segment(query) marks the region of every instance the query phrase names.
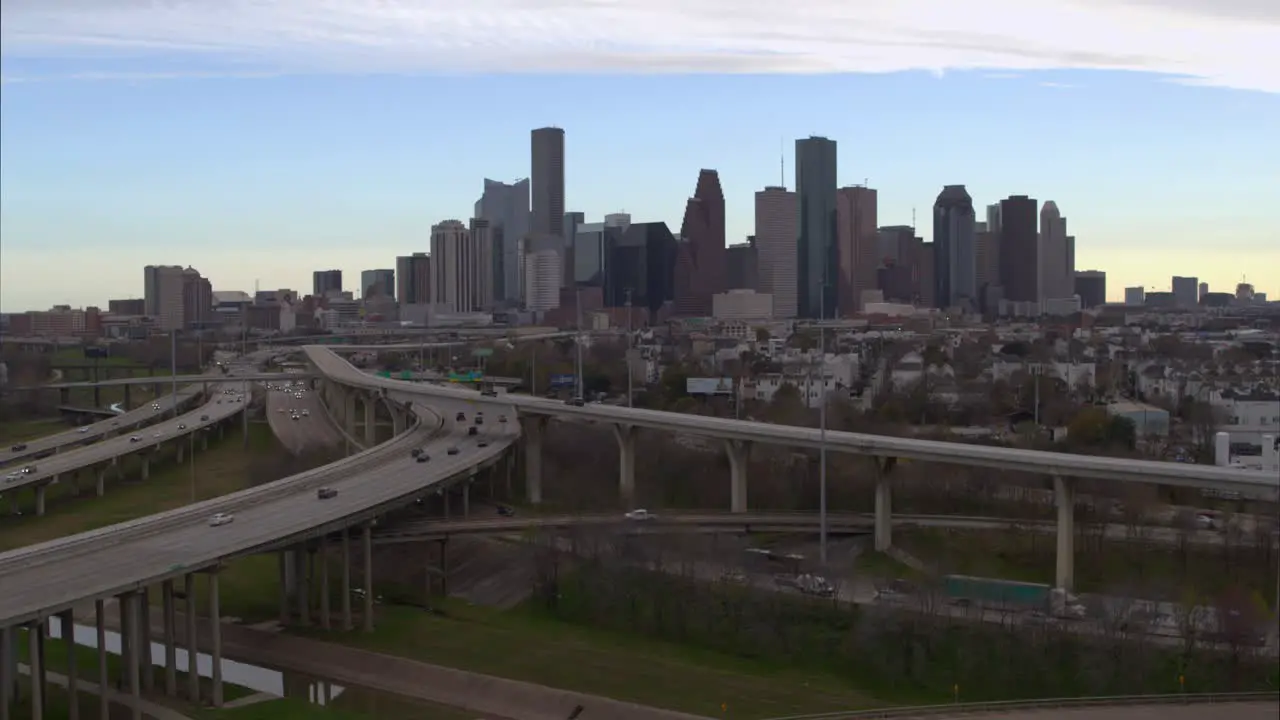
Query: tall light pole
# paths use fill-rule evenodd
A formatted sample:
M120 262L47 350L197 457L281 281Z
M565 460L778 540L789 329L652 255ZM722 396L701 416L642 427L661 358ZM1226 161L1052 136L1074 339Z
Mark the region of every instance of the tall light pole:
M174 328L171 332L171 404L174 419L178 417L177 377L177 366L176 361L177 343L176 341L178 329Z
M625 359L627 386L627 405L629 408L633 407L633 369L631 364L632 340L633 331L632 326L632 289L628 287L625 291L626 301L625 303L627 315L627 337Z
M190 503L194 504L197 498L196 493L196 477L194 439L197 432L204 433L206 428L201 427L188 434L189 440L189 453L190 479Z
M577 375L576 381L577 387L575 398L579 399L584 399L583 382L582 327L581 290L577 288L575 292L576 320L576 331L575 336Z
M825 569L828 559L827 476L827 450L826 445L827 403L825 373L825 296L827 284L826 279L826 269L825 267L820 301L819 352L821 390L819 395L820 403L820 472L819 485L820 559L820 563Z

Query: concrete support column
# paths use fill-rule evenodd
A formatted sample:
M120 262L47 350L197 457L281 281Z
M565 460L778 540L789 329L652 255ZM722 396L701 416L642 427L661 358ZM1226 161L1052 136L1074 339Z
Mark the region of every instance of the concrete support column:
M624 504L629 507L635 502L635 481L634 477L635 469L634 427L626 424L613 425L613 430L619 446L619 486L621 498Z
M882 552L887 551L892 545L892 502L891 485L888 477L882 472L876 481L875 490L874 546L876 550Z
M1068 590L1073 589L1074 579L1074 529L1075 485L1070 479L1054 475L1054 491L1057 510L1056 537L1056 587Z
M154 672L152 648L152 641L151 608L148 590L144 588L138 595L139 611L138 644L139 670L143 692L151 693L154 689Z
M39 485L35 487L36 507L36 514L38 518L44 515L46 511L46 494L47 486L43 485Z
M99 713L101 720L110 720L110 703L108 695L109 682L108 657L106 642L106 626L105 603L102 599L96 599L95 604L96 644L99 693Z
M132 720L142 720L140 675L138 654L141 634L139 630L138 595L131 592L120 597L119 602L121 625L122 649L126 651L123 656L126 677L130 699L130 708ZM123 646L123 641L127 638L127 648Z
M124 402L123 406L125 410L132 410L131 387L127 383L124 387Z
M393 434L397 436L405 432L408 425L408 416L406 412L397 407L392 409Z
M100 467L95 470L96 494L99 498L105 495L105 491L106 471L105 467Z
M469 519L469 503L470 505L469 496L471 482L474 477L474 475L463 484L462 492L463 512L463 519Z
M366 523L362 529L363 578L364 588L363 631L370 634L374 628L374 619L373 615L374 599L372 553L372 523Z
M447 486L441 489L441 494L443 514L444 518L448 521L451 517L451 506L450 508L451 487Z
M174 593L174 584L172 580L165 580L162 585L163 642L165 657L164 667L165 691L169 697L177 697L176 654L176 613Z
M320 576L319 580L320 586L320 621L322 629L329 630L331 626L329 567L328 537L321 537L318 558Z
M293 550L294 562L296 570L297 584L297 602L299 622L304 627L310 625L310 602L309 555L305 545L299 545Z
M181 441L176 441L176 449L175 462L180 465L184 460L184 456L185 446Z
M282 625L287 625L291 617L290 606L290 594L289 587L290 575L289 571L291 554L287 549L277 552L278 560L279 614L279 620Z
M61 637L67 649L67 666L66 670L67 684L67 693L70 700L69 705L69 720L78 720L79 716L78 688L78 654L76 650L74 620L72 611L65 611L60 616L61 630Z
M340 391L342 399L342 411L341 415L343 425L348 434L355 436L355 414L356 394L354 390L344 390Z
M201 451L208 451L208 434L207 430L203 429L199 434Z
M349 528L343 528L341 539L341 593L342 627L343 631L349 631L353 628L351 602L351 569L350 532Z
M748 504L748 471L751 446L749 442L734 440L725 440L725 447L729 462L731 479L731 494L730 511L736 513L746 513Z
M43 715L45 670L43 660L43 644L44 626L42 622L35 622L30 624L28 629L29 641L28 664L30 672L32 720L43 720Z
M249 416L248 403L246 402L240 411L240 415L242 424L242 436L243 448L247 449L249 441ZM250 394L250 400L253 398Z
M12 648L14 633L10 627L1 627L0 632L0 720L11 720L11 707L13 703L15 677L16 673L16 659L13 655Z
M376 407L378 400L376 395L366 395L363 399L363 432L364 442L367 447L372 446L376 443Z
M184 585L185 607L184 611L186 648L187 652L187 668L188 700L195 705L200 703L200 677L198 659L197 608L195 574L189 573L184 578Z
M148 480L150 471L150 461L148 457L144 456L141 459L141 466L140 475L142 480Z
M542 436L547 422L545 417L537 416L527 416L520 419L524 438L525 454L525 477L527 501L531 504L540 504L542 500Z
M219 578L218 570L216 568L208 573L210 628L211 676L212 680L211 701L214 708L222 708L223 702L222 671L220 605Z

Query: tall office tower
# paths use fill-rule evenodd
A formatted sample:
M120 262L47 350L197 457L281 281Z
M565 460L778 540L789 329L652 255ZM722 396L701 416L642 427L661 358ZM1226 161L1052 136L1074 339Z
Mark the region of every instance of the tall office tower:
M532 225L530 232L564 238L565 171L565 134L563 129L548 127L533 130L531 134Z
M908 226L884 226L877 229L880 266L888 267L891 261L895 268L905 269L908 279L909 287L904 300L908 302L918 302L921 295L921 272L920 259L922 239L915 235L915 228ZM900 291L895 288L891 295L885 295L886 299L900 295Z
M488 268L483 265L486 253L474 243L470 230L459 220L447 220L432 227L431 236L431 285L433 304L440 305L454 312L474 312L482 309L484 281L492 277Z
M922 307L937 307L937 301L935 296L936 284L936 276L935 269L936 253L933 242L921 242L918 247L918 255L917 260L920 294L918 305Z
M323 270L313 272L313 295L319 297L324 297L341 294L343 290L342 270Z
M543 312L559 307L560 295L562 285L561 276L563 265L561 253L555 247L544 247L540 249L535 248L526 254L524 266L526 276L524 284L525 290L524 309L534 312Z
M986 230L993 233L998 236L1001 234L1002 225L1001 218L1001 203L995 203L986 206Z
M371 297L375 296L394 297L395 289L395 269L376 269L361 271L361 297Z
M472 285L472 306L481 309L491 309L497 302L493 292L494 276L492 269L494 265L494 243L493 222L483 218L472 218L469 223L470 246L474 257L474 279Z
M726 289L749 289L756 290L758 286L758 265L756 240L755 236L748 236L746 242L728 246L726 250Z
M603 292L605 305L609 307L624 307L629 299L633 307L645 307L653 317L667 304L674 300L674 276L678 242L664 222L631 223L610 250L610 256L606 261L607 275Z
M213 300L211 282L192 267L187 267L183 273L183 282L182 297L183 319L182 327L186 329L201 329L214 320L213 309Z
M771 186L755 193L754 220L758 265L758 284L760 292L772 294L774 301L774 315L778 318L793 318L797 316L798 298L798 240L799 232L798 199L795 193L778 186Z
M681 241L678 247L674 309L677 314L693 316L710 316L712 312L712 295L725 292L725 205L718 174L715 170L701 169L699 174L694 194L687 202L681 229Z
M1000 204L1000 281L1005 299L1016 302L1039 303L1038 275L1039 271L1037 223L1038 201L1025 195L1018 195L1002 200Z
M397 258L396 267L396 297L401 305L410 305L427 304L431 303L430 282L430 256L426 253L415 253L409 256L401 256Z
M1068 271L1067 223L1053 200L1044 202L1040 212L1040 227L1037 252L1038 268L1038 289L1041 301L1070 297L1074 291Z
M1140 306L1145 305L1145 291L1143 287L1138 286L1136 287L1126 287L1124 293L1124 304L1131 306Z
M1206 282L1200 282L1198 289L1198 302L1203 303L1206 295L1208 295L1210 291L1210 285Z
M811 137L796 141L795 171L798 206L799 234L797 244L797 316L805 318L832 318L838 315L838 257L836 237L837 143L824 137Z
M1086 309L1097 307L1106 303L1106 273L1102 271L1087 270L1074 273L1074 294L1080 298L1081 307Z
M999 286L999 235L987 229L987 223L981 223L982 228L975 231L975 287L981 297L985 287Z
M1198 278L1194 277L1189 277L1173 276L1171 283L1171 288L1176 305L1181 308L1195 308L1198 304Z
M185 317L183 304L184 268L176 266L145 266L144 271L144 294L145 314L155 319L159 328L163 330L182 329Z
M521 246L530 232L530 180L522 179L510 184L485 178L483 196L476 203L473 217L485 219L490 222L490 235L493 246L493 279L491 284L496 302L518 304L522 299Z
M978 299L975 285L976 279L975 234L974 230L975 218L972 200L964 185L947 185L939 194L933 207L934 293L935 306L940 308L963 307L976 308Z
M561 253L563 262L561 277L562 287L567 288L574 286L574 269L575 265L574 252L574 242L578 227L585 223L585 214L577 211L571 211L564 214L563 223L564 240Z
M840 314L851 314L862 310L863 293L877 288L877 269L880 265L877 211L877 191L863 186L839 188L836 195L836 238L838 263L837 280L837 301Z

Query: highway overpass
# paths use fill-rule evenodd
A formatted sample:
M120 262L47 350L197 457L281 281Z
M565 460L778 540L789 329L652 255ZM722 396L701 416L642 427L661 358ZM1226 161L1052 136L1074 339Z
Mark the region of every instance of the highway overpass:
M149 646L139 628L148 627L152 610L145 589L160 584L163 598L165 667L175 669L177 585L183 587L188 638L196 637L195 574L208 576L212 670L211 704L222 705L218 570L225 561L259 552L280 551L282 617L291 617L291 604L305 623L316 608L323 628L330 624L329 597L340 597L343 627L352 626L351 527L359 526L363 568L372 567L372 523L376 517L413 500L441 484L470 477L497 460L521 432L518 423L486 425L483 435L471 436L450 418L465 404L445 399L434 401L434 410L397 391L379 396L395 412L398 434L393 440L319 469L230 495L102 529L0 554L0 573L6 590L0 594L0 647L8 647L18 626L27 626L35 688L44 672L39 660L48 620L56 617L70 628L72 607L95 600L99 628L105 627L104 600L114 597L119 601L125 649L121 682L134 701L152 681ZM329 537L339 535L343 564L340 592L331 594L326 562L320 564L318 609L302 562L309 553L329 551ZM374 593L371 573L363 575L363 627L372 630ZM13 686L13 665L0 662L0 689ZM424 448L434 459L418 464L408 453L414 447ZM232 514L234 521L213 527L209 519L216 513ZM165 692L176 696L175 674L165 671ZM331 499L318 499L317 490L325 486L337 492ZM351 424L355 413L339 414L341 420ZM71 693L75 692L75 668L70 668ZM193 681L191 697L200 697L199 687Z
M746 512L748 457L753 444L768 444L876 457L879 469L876 486L875 547L884 551L892 545L891 470L896 460L944 463L1024 472L1052 477L1057 505L1057 585L1069 589L1074 585L1074 513L1077 479L1163 485L1227 491L1271 502L1280 501L1280 479L1270 473L1209 466L1006 448L798 427L590 403L578 406L538 397L508 394L495 399L461 388L410 383L363 374L325 346L308 346L303 349L312 368L327 379L324 389L336 403L354 403L356 397L377 397L381 392L401 392L433 403L448 399L497 410L514 405L522 425L525 450L526 489L530 503L540 503L542 482L541 441L546 422L552 418L600 423L612 428L620 449L619 486L625 503L634 497L635 430L641 428L721 440L729 459L731 479L731 512Z

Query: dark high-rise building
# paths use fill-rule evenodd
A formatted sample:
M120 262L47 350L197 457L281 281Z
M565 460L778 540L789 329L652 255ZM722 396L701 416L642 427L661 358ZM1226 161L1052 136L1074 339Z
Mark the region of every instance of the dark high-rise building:
M361 298L367 298L376 296L393 297L396 290L394 269L376 269L361 271Z
M977 307L975 243L975 213L972 200L964 185L947 185L940 193L933 208L934 294L935 307Z
M606 262L606 277L604 289L605 306L624 307L627 303L627 292L630 291L631 305L645 307L652 313L657 313L666 303L674 300L674 275L678 242L664 222L630 224L609 250L609 256Z
M313 290L312 294L319 297L323 297L332 294L340 294L343 290L342 270L323 270L313 272Z
M728 246L725 253L726 261L726 289L758 289L758 259L755 236L747 236L747 242Z
M533 130L531 134L532 221L530 231L534 234L541 234L564 238L565 195L565 134L563 129L548 127Z
M681 229L681 241L678 248L674 310L678 315L709 316L712 312L712 295L725 292L725 204L717 172L703 168L699 175L694 195L687 202Z
M574 286L575 262L574 256L575 240L578 227L585 224L585 213L576 211L565 212L563 223L564 241L561 254L563 263L562 278L562 288L570 288Z
M1189 277L1173 276L1171 283L1171 290L1176 300L1176 306L1184 308L1192 308L1197 306L1199 298L1198 278L1194 277Z
M190 329L202 329L209 324L214 324L212 284L191 266L183 271L183 328Z
M490 224L490 230L493 279L492 284L495 301L501 304L511 305L520 303L523 299L523 280L521 262L523 244L530 233L530 181L526 178L509 184L485 178L483 196L475 204L473 217L488 220Z
M837 294L838 288L837 213L837 143L822 136L796 140L796 193L799 204L799 234L797 246L797 316L803 318L836 317L838 311Z
M1000 228L999 251L1000 282L1004 299L1015 302L1039 303L1038 201L1022 194L1003 199L1000 204Z
M430 263L430 256L426 253L415 253L410 256L397 257L395 278L397 283L396 290L396 298L402 305L409 304L427 304L431 302L430 280L431 276Z
M1074 294L1080 298L1082 308L1092 308L1100 306L1106 303L1106 272L1091 270L1074 272Z

